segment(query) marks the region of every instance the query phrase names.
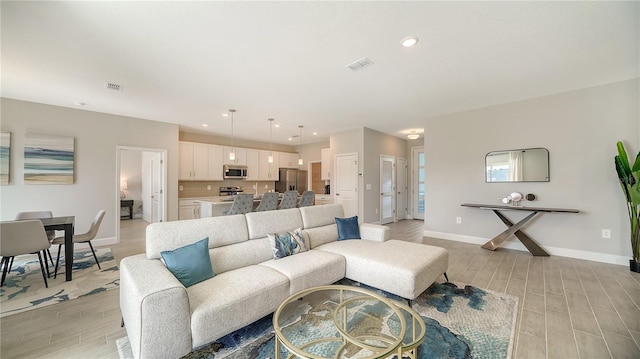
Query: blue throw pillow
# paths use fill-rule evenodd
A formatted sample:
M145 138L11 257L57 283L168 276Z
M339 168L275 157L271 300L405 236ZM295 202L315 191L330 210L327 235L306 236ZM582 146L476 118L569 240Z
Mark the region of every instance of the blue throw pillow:
M335 218L337 226L338 234L338 240L357 239L361 239L359 229L358 216L347 218Z
M164 261L166 266L177 279L186 287L190 286L215 276L214 272L211 265L211 261L209 256L208 245L209 238L207 237L198 242L169 251L162 251L160 254Z

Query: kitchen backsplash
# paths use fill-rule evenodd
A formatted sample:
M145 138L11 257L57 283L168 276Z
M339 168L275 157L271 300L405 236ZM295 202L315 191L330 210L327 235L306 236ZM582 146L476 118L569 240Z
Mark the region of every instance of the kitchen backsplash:
M185 198L204 197L219 196L219 191L220 187L230 187L235 186L243 188L245 193L260 194L275 190L275 183L266 181L227 180L223 181L179 181L179 198ZM210 191L208 188L210 185ZM255 185L258 188L254 188Z

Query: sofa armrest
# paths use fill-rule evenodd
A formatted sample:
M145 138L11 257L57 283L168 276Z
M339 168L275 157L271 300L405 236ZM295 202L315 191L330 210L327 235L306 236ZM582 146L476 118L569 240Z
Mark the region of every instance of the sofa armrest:
M362 223L364 224L360 224L360 233L361 239L375 241L379 242L383 242L389 239L390 235L390 229L386 226L367 223Z
M173 275L159 259L150 260L143 254L124 258L120 264L120 306L125 326L134 358L176 358L188 354L191 350L190 306L186 289Z

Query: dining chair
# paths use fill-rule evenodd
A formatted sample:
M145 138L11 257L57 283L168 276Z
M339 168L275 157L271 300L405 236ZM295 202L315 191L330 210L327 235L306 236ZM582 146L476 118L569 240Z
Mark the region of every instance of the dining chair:
M313 191L304 191L302 195L298 204L298 207L312 206L314 205L315 197L315 192Z
M104 217L106 212L103 210L99 210L93 221L90 226L89 230L85 233L77 235L75 233L73 236L73 243L88 243L90 247L94 257L99 269L101 269L97 256L91 242L96 236L101 223ZM51 244L58 244L58 254L56 259L56 263L54 273L54 278L56 278L58 269L61 251L61 247L65 242L65 236L61 236L55 238Z
M259 205L258 206L255 211L258 212L263 211L276 210L278 205L279 196L279 192L267 192L262 195L262 198Z
M44 228L44 226L40 220L21 220L19 221L6 221L0 222L0 254L2 258L0 261L0 267L2 267L2 274L0 286L3 286L8 272L9 272L15 256L27 254L37 254L46 288L48 288L48 284L47 279L48 275L45 271L45 266L42 255L47 256L43 252L51 246Z
M253 194L237 194L234 198L231 208L225 212L225 215L241 214L245 214L249 212L252 212L253 208Z
M296 208L297 199L297 195L298 195L297 191L286 191L283 195L283 197L279 206L278 209L283 209Z
M43 218L52 218L53 216L52 211L27 211L25 212L18 212L15 217L15 220L38 219ZM50 243L52 242L55 237L55 230L46 231L47 236ZM46 252L50 261L52 266L54 264L49 247ZM49 265L47 262L47 256L45 256L45 263L47 266L47 271ZM9 272L11 269L9 267Z

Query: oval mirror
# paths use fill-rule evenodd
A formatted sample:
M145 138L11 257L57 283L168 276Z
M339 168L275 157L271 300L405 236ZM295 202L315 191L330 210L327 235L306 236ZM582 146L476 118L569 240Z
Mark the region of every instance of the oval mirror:
M549 151L545 148L529 148L525 149L521 149L498 151L489 152L485 157L485 174L486 182L494 183L515 182L547 182L550 180L549 173Z

